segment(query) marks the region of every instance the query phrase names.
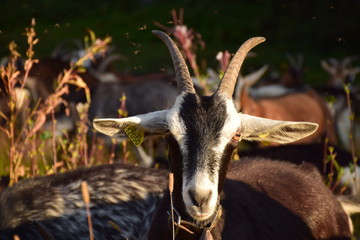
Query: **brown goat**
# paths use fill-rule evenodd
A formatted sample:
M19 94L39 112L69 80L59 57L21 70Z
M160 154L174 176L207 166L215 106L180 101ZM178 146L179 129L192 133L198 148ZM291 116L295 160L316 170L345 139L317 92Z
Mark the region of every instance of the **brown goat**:
M319 124L319 127L314 134L293 143L308 143L317 142L326 136L329 138L331 143L336 143L336 137L334 129L331 123L331 116L324 101L314 90L308 89L283 95L281 96L270 98L263 98L255 99L250 96L248 91L248 87L244 87L240 97L241 109L242 113L260 117L269 118L276 120L297 121L310 121Z

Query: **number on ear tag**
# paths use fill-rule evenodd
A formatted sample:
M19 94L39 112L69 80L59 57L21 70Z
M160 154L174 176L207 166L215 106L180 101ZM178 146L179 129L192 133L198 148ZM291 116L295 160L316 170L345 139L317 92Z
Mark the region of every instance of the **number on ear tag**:
M129 125L124 128L124 131L131 141L137 146L139 146L144 140L144 130L140 129L142 128L136 128L138 127L134 126Z

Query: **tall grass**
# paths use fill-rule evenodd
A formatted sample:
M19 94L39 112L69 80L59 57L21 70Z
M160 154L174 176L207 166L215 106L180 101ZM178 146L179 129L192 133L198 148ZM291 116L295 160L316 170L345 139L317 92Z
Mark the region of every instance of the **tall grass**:
M0 131L3 133L5 145L7 145L9 150L5 154L8 158L9 163L5 170L2 174L9 173L11 186L18 181L20 177L32 177L41 174L47 174L78 167L80 165L88 165L92 163L92 159L96 154L94 149L89 150L87 138L88 126L88 110L91 102L90 91L86 83L78 74L84 71L83 62L95 59L95 54L100 54L105 52L111 40L110 36L103 39L96 38L93 32L89 31L89 35L87 39L88 44L85 50L85 55L60 74L55 84L54 90L47 99L43 99L32 103L29 94L21 98L19 92L26 92L26 85L29 74L33 65L40 60L34 58L35 54L34 47L40 40L36 38L35 21L33 18L30 27L25 29L27 38L28 46L24 69L18 69L15 64L20 60L21 54L18 52L16 43L12 41L9 45L10 54L8 64L0 68L1 79L4 87L2 94L4 105L1 109L0 114L4 121L0 127ZM86 94L86 102L82 104L78 104L76 109L79 116L74 136L65 135L63 136L56 136L56 121L55 114L60 105L64 105L66 109L67 114L69 114L69 103L64 100L63 96L69 93L69 85L74 85L78 88L84 90ZM51 121L51 131L44 130L44 126L47 121ZM96 149L96 143L91 147ZM52 163L47 160L52 158Z
M346 100L348 109L350 113L349 119L350 123L349 140L350 144L350 148L352 156L353 164L351 169L351 173L352 173L354 177L353 176L354 186L355 184L354 188L358 190L356 191L360 191L360 186L358 186L357 182L358 174L356 166L357 166L358 158L359 158L356 154L355 144L355 140L353 136L354 130L354 120L355 118L354 113L352 109L352 104L350 94L350 88L349 84L345 84L344 87L344 91L346 95Z

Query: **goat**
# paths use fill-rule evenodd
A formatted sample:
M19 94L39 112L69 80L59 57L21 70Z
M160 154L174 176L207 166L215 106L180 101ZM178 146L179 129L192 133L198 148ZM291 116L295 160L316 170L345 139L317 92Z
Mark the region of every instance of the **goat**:
M116 164L112 165L105 165L88 168L81 168L61 174L22 180L18 183L0 193L0 239L13 239L13 235L17 235L22 239L89 239L89 232L85 204L82 197L81 188L81 182L86 180L90 196L90 212L95 239L145 239L148 231L153 214L167 184L167 175L163 171L132 166L128 165ZM44 230L50 234L51 238L44 234Z
M125 109L128 116L130 116L166 109L174 103L177 94L173 76L167 73L154 73L137 75L122 73L111 70L106 70L106 66L115 55L111 55L102 63L94 74L101 81L93 93L89 111L89 121L95 118L114 117L118 117L123 94L126 100ZM162 157L166 153L161 139L150 138L152 139L146 139L146 143L151 146L151 151L157 153L154 155ZM139 155L139 164L146 166L154 164L153 160L147 161L146 158L140 157L145 155ZM113 144L109 137L97 134L98 137L104 138L107 145ZM141 151L141 146L138 146L137 149Z
M172 77L166 74L149 74L151 75L133 76L129 76L121 75L109 82L100 82L100 83L94 93L91 106L90 105L89 119L93 120L94 118L105 117L116 117L119 115L118 110L120 107L120 100L123 93L126 97L126 110L129 116L146 113L157 110L162 110L167 108L172 105L176 97L176 89L172 83ZM100 81L103 81L100 76Z
M360 176L356 176L357 184L354 183L354 177L349 176L352 171L350 171L349 167L353 162L351 153L337 146L331 146L333 149L333 153L336 154L335 159L337 164L344 169L344 175L337 175L338 173L334 165L335 163L327 162L326 158L328 151L324 148L324 144L320 143L312 143L308 144L293 144L278 146L271 146L260 148L241 150L238 151L239 156L244 157L263 157L268 159L286 161L297 164L308 163L314 165L325 178L329 176L329 174L333 174L332 179L334 180L332 188L337 188L333 190L342 190L339 188L342 187L347 186L347 193L355 193L360 192L357 186L360 186ZM360 162L358 162L357 173L360 171ZM340 182L335 181L339 177ZM339 187L335 186L340 183L340 187Z
M91 69L92 74L100 81L92 96L92 103L90 107L89 116L90 120L101 117L115 117L119 116L118 110L120 107L120 100L124 94L126 97L126 111L129 116L146 113L152 111L165 109L172 105L176 95L176 88L174 85L174 78L170 74L164 73L155 73L136 75L118 72L111 67L111 65L114 61L123 60L123 56L117 54L113 54L105 57L98 65L96 69Z
M149 234L150 239L212 239L211 235L216 239L350 239L350 234L348 217L335 197L323 183L320 175L314 169L285 162L276 162L263 159L243 160L230 165L231 155L241 139L285 143L298 140L315 132L318 126L314 123L304 122L277 121L238 113L234 106L232 98L237 76L245 56L250 49L264 41L264 38L258 37L250 39L241 46L230 63L216 92L210 96L201 96L196 93L186 64L178 48L168 35L159 31L152 32L165 42L170 52L176 73L178 95L173 106L168 110L157 111L126 118L96 119L92 122L96 130L111 136L125 136L126 127L137 131L143 130L149 134L166 134L169 145L169 156L170 168L174 175L173 192L173 207L169 208L169 198L166 194L155 215ZM174 221L169 220L166 209L177 216Z
M310 121L319 124L319 127L314 134L310 136L295 142L296 143L309 143L316 142L327 136L329 137L331 143L337 143L334 127L329 123L331 119L330 113L324 101L314 90L307 88L300 91L292 91L288 94L285 94L277 97L267 98L253 98L249 93L248 86L245 79L240 79L240 81L244 81L241 91L240 99L235 100L240 102L240 108L244 114L249 114L260 117L269 118L277 120L298 121Z
M25 120L26 110L29 105L30 91L24 87L18 82L14 81L16 79L17 73L10 77L14 77L10 85L9 82L10 80L6 73L6 68L15 70L20 67L22 63L19 59L15 58L14 59L10 58L2 58L0 62L0 126L4 126L10 118L10 97L14 98L15 102L15 106L16 113L22 124ZM9 95L14 94L11 96Z
M14 89L14 93L16 101L16 105L15 107L18 112L18 119L19 117L21 123L25 123L26 114L26 110L29 104L30 93L26 88L16 87ZM7 92L5 90L0 83L0 126L1 126L5 125L10 115L9 100L9 96Z
M324 161L325 155L327 151L322 143L312 143L310 144L298 144L275 146L271 146L259 149L255 149L239 150L238 152L239 156L244 157L264 157L268 159L290 161L297 164L301 164L304 162L313 163L317 169L325 175L329 173L330 169L324 169ZM336 146L332 146L336 155L336 159L340 166L348 166L352 161L352 157L350 153Z
M240 75L238 81L234 95L236 105L238 110L246 114L279 120L300 121L309 121L319 124L319 128L314 134L295 143L312 143L317 142L327 136L332 144L336 144L337 140L334 127L331 123L332 118L325 102L314 90L302 84L303 72L302 64L303 60L301 55L295 58L288 54L287 57L290 64L289 70L279 79L280 83L276 84L251 88L256 82ZM260 68L259 72L262 73Z
M288 61L288 66L285 66L285 72L279 79L279 83L283 86L284 86L288 88L294 88L301 87L303 84L304 73L303 60L303 55L299 53L295 56L287 52L286 54L285 52L285 56Z
M327 83L327 86L334 88L342 88L344 84L354 82L355 78L355 77L360 71L360 67L355 67L349 66L354 59L354 57L347 57L342 60L341 61L334 58L330 58L328 61L322 60L320 63L324 70L329 73L330 77L331 76Z
M317 87L316 89L319 94L323 96L335 96L335 101L331 108L334 119L337 134L340 144L350 151L351 147L351 142L348 135L353 135L352 138L356 146L360 144L360 125L357 119L359 114L360 96L352 86L349 86L349 93L352 104L352 110L356 115L352 117L348 106L346 92L345 94L344 87L346 84L350 84L354 82L357 74L360 72L360 67L353 67L350 65L354 57L348 57L341 60L339 60L332 58L326 61L322 59L321 65L326 72L329 73L330 77L325 87ZM351 126L350 119L353 118L353 132L351 132Z

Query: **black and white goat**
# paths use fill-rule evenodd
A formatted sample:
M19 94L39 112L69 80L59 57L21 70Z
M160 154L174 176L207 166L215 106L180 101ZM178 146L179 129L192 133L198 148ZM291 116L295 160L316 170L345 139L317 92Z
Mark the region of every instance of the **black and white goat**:
M62 239L66 240L77 239L89 239L89 230L86 210L81 189L81 182L86 180L90 197L90 211L94 236L97 240L102 239L106 240L113 239L146 240L153 214L167 184L167 175L163 171L126 165L115 164L113 165L105 165L88 168L81 168L60 174L23 180L0 193L0 240L13 239L14 234L23 239Z
M232 154L241 139L267 141L282 143L292 142L312 134L317 128L318 124L303 122L277 121L238 113L234 106L232 96L241 65L248 51L265 39L260 37L252 38L243 44L233 58L216 92L210 96L201 96L196 93L187 67L176 44L165 34L158 31L152 32L162 39L169 48L176 72L178 95L173 106L168 110L157 111L121 119L94 119L94 126L98 131L113 136L124 135L124 129L129 127L133 129L144 130L149 134L166 134L168 138L170 167L174 175L173 209L169 208L170 202L168 197L164 198L157 211L149 235L149 239L173 239L172 232L176 239L216 239L350 239L350 233L348 219L340 204L323 183L317 171L304 165L298 166L285 162L269 161L265 159L250 159L230 164ZM176 215L174 225L166 212L168 209Z

